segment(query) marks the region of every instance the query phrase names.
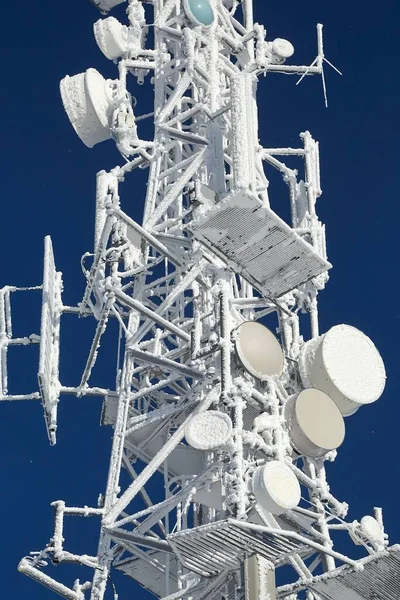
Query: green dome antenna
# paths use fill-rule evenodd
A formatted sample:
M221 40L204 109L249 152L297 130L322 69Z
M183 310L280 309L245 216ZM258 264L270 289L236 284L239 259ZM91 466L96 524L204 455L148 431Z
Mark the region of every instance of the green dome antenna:
M214 19L214 14L211 6L208 0L184 0L184 5L185 11L188 17L195 25L199 25L204 27L208 27L213 23Z

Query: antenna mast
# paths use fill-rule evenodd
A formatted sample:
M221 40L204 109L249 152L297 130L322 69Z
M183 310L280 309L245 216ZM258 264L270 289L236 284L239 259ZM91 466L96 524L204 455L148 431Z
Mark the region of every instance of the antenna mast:
M110 15L95 22L94 31L99 50L118 67L115 80L106 80L94 69L61 80L61 93L65 110L78 136L88 147L113 138L124 164L97 174L94 248L81 259L87 286L76 308L62 303L62 276L56 269L50 236L45 241L41 336L13 339L11 325L12 294L21 290L8 286L0 290L0 400L38 398L42 402L50 444L56 443L57 407L61 393L103 398L102 424L114 429L107 485L96 507L67 507L63 501L54 502L55 532L44 550L20 561L19 570L68 600L103 600L114 567L161 599L300 600L398 600L400 547L389 547L380 508L359 521L346 522L348 506L330 492L324 469L325 460L333 461L345 435L345 418L382 395L386 371L379 353L369 338L352 326L339 324L327 332L319 332L317 298L329 278L324 229L315 210L320 193L319 147L308 131L301 134L298 148L265 148L259 143L256 92L259 77L268 73L323 76L324 57L322 25L317 26L316 57L309 66L292 64L293 45L284 39L267 40L264 27L253 21L253 0L128 0L126 25ZM67 312L95 319L96 331L79 385L62 385L58 374L60 321ZM38 391L23 397L7 393L7 352L9 345L39 344ZM63 535L64 519L72 515L99 519L98 555L71 554ZM119 325L118 356L114 389L100 389L90 376L99 352L116 352L101 341L111 319ZM138 168L149 170L142 223L135 222L131 214L132 197L124 196L124 183ZM48 561L76 563L93 569L92 580L65 585L46 573ZM286 187L292 222L287 223L270 207L268 169L278 170ZM149 113L128 91L133 79L154 86L154 109ZM336 538L348 535L355 544L364 546L366 557L356 561L335 549ZM299 326L299 312L308 314L312 339L304 340ZM146 117L154 122L154 138L142 140L141 123ZM105 14L125 0L91 0ZM286 585L276 585L275 571L289 567ZM149 485L157 480L158 498L150 498ZM295 170L284 162L299 162Z

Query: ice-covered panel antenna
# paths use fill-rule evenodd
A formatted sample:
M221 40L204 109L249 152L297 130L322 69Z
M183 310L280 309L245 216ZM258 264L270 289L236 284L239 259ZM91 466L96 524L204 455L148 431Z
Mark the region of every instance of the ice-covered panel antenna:
M313 582L308 587L323 600L397 600L400 596L400 545L395 545L388 549L380 552L361 560L360 564L364 569L355 569L349 566L345 566L326 574L314 578ZM279 598L290 598L289 594L300 591L305 585L300 584L278 588Z
M323 258L270 208L261 204L257 198L245 192L234 192L216 206L206 213L204 217L193 223L192 228L194 236L208 248L214 252L235 271L240 274L250 283L267 297L276 298L329 269L332 265Z
M59 343L60 317L62 305L61 297L62 285L61 273L57 273L55 265L53 250L50 236L46 236L44 246L44 266L41 319L41 331L38 378L47 430L50 442L53 446L56 442L57 414L57 406L59 398L60 386L58 377L59 365Z

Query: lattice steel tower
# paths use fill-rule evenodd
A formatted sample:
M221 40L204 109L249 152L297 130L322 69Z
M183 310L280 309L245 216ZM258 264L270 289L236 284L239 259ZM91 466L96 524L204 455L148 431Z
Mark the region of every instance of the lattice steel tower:
M99 19L93 29L102 54L117 64L118 78L106 81L95 68L61 81L61 94L66 112L78 136L89 147L112 137L124 160L123 166L98 173L94 249L81 260L87 282L82 301L75 307L62 305L62 275L56 271L50 237L46 238L41 336L12 337L10 297L19 289L9 286L0 290L0 395L3 400L22 399L7 392L7 352L9 345L39 343L39 390L28 396L42 401L50 443L56 442L57 408L60 394L96 395L104 398L102 422L115 428L107 484L96 508L67 507L63 501L54 502L55 531L46 549L21 560L19 569L68 600L103 600L113 566L164 600L220 598L338 600L399 599L400 585L394 578L399 566L399 547L389 547L380 509L358 521L346 522L348 506L331 495L324 472L324 460L333 461L345 434L344 418L379 398L385 385L385 368L376 347L363 333L345 324L319 334L316 297L329 278L324 229L315 212L320 193L319 149L309 132L301 133L298 148L265 148L259 143L256 92L259 75L273 73L322 76L325 61L321 25L317 26L317 56L309 67L287 64L295 49L284 39L266 40L266 29L253 21L253 0L128 0L126 26L113 17ZM95 318L98 325L79 386L61 385L58 374L60 319L68 312ZM63 538L64 517L72 515L99 518L98 556L70 554ZM119 324L119 335L115 390L97 388L90 375L99 351L110 351L100 342L111 318ZM149 171L142 224L135 222L122 202L125 178L134 178L136 168ZM79 563L93 568L93 581L64 585L46 574L47 561ZM287 188L291 219L290 225L270 208L266 167L279 171ZM154 88L154 112L137 116L127 84L132 77ZM356 561L334 550L332 535L347 535L366 548L366 558ZM137 125L144 117L154 121L154 140L142 140ZM304 341L299 328L299 312L309 315L312 339ZM276 586L275 570L290 567L286 585ZM95 0L104 14L124 0ZM147 487L153 477L158 480L159 498L151 500ZM132 480L127 486L120 477L123 468ZM297 170L284 164L297 159Z

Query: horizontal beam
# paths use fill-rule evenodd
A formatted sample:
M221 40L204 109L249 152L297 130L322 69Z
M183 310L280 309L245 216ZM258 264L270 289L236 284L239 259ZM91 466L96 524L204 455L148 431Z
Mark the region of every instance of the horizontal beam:
M157 365L169 371L173 371L181 374L186 377L197 379L204 377L204 373L195 369L193 369L185 365L163 357L163 356L156 355L148 352L144 352L134 348L129 349L129 354L138 360L143 362Z
M164 552L173 553L173 552L167 541L162 540L158 540L154 538L137 534L119 529L114 529L110 528L106 530L113 539L127 541L135 544L154 549L160 550Z
M145 306L139 301L119 290L115 290L111 288L114 291L116 299L126 306L138 312L142 315L158 324L162 327L186 342L190 342L190 335L164 318L158 315L152 310Z

